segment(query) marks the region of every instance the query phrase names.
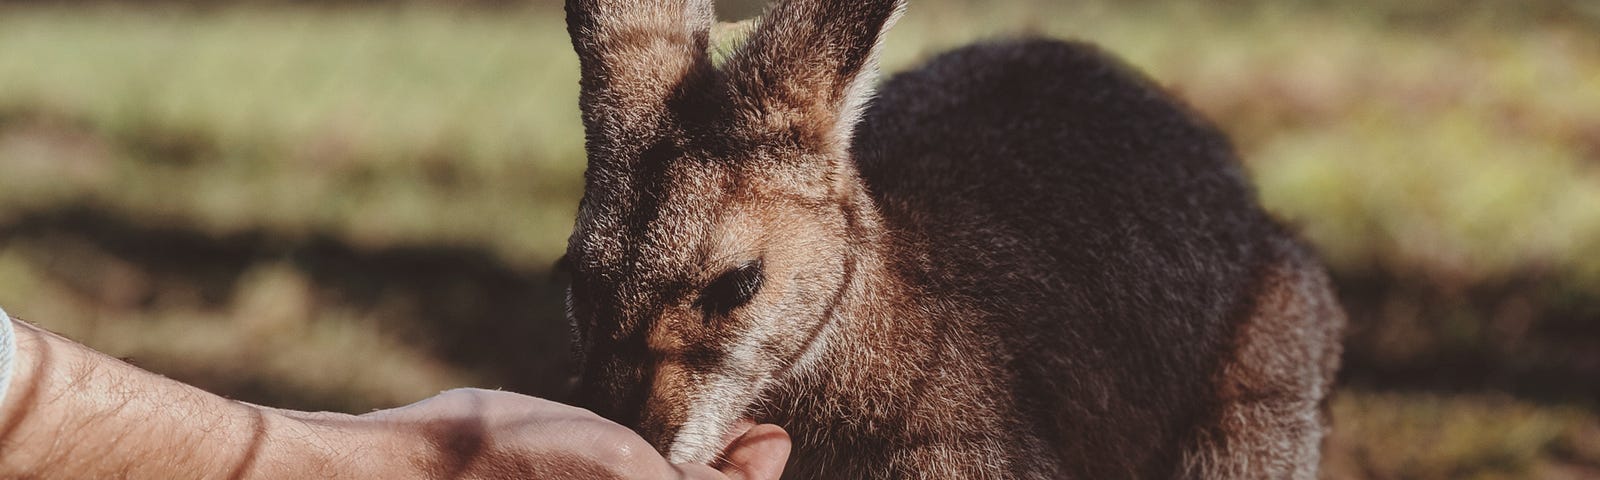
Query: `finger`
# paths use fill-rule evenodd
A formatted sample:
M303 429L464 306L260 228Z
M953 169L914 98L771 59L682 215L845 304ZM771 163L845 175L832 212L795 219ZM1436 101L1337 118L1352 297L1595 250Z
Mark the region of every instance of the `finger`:
M681 464L672 466L678 474L677 478L681 480L724 480L729 478L726 474L708 466L699 464ZM659 476L657 478L669 478Z
M776 425L766 424L753 427L729 446L720 470L732 480L776 480L781 476L791 449L791 439L784 430Z

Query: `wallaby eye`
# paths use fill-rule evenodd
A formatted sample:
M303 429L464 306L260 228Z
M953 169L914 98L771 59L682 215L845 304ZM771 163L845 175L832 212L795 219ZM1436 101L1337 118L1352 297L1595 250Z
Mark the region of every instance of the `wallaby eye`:
M696 303L709 313L722 315L749 302L759 290L763 281L762 265L760 261L751 261L729 271L720 276L702 291Z

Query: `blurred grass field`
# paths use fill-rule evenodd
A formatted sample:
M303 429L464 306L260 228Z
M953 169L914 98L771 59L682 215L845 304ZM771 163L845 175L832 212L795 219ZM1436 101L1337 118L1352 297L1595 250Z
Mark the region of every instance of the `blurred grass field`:
M559 288L547 268L562 251L581 186L583 133L576 112L577 75L558 5L468 7L453 3L305 5L304 4L0 4L0 306L139 365L237 398L290 407L358 411L407 403L452 386L477 385L559 397L569 368ZM902 70L943 49L991 36L1024 33L1088 39L1116 52L1185 98L1233 134L1269 208L1299 226L1327 258L1352 317L1342 391L1330 402L1336 425L1325 462L1329 478L1600 478L1600 1L1470 2L1091 2L927 0L914 3L888 41L887 70ZM729 20L754 10L730 8Z

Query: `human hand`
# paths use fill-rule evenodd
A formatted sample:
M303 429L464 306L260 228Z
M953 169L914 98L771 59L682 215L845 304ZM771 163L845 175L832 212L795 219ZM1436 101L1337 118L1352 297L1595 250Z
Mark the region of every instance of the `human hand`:
M781 475L791 445L788 435L776 425L756 425L733 440L717 466L670 464L636 432L583 409L542 399L507 392L472 389L451 390L409 406L358 416L360 422L416 435L400 435L400 450L421 453L403 456L413 461L401 467L431 478L612 478L638 479L753 480L776 479Z

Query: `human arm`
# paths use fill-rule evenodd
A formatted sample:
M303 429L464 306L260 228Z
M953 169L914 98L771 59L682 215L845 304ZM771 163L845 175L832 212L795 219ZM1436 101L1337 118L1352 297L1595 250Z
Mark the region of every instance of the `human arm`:
M479 390L454 390L405 408L359 416L279 410L232 401L145 371L28 324L16 320L16 363L10 391L0 402L0 478L483 478L776 478L788 453L788 438L775 426L758 427L735 443L721 472L705 466L671 466L632 431L578 408L510 393Z

